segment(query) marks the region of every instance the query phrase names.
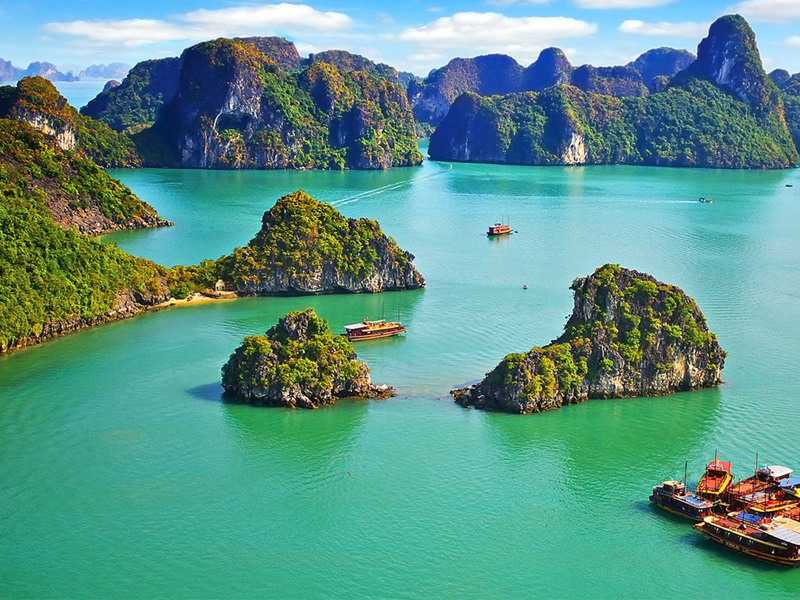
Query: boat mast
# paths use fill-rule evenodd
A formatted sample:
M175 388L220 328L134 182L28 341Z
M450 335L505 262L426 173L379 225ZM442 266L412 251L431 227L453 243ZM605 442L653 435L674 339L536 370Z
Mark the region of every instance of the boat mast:
M683 481L685 487L687 483L688 464L688 461L686 461L685 464L684 478Z

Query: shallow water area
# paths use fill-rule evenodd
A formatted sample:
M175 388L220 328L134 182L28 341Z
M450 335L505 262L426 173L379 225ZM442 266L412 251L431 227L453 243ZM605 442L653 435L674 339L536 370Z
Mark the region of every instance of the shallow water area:
M744 477L754 468L755 457L800 468L800 417L793 361L800 353L800 328L796 314L800 285L800 173L615 167L541 168L427 162L420 168L375 172L237 172L178 170L111 171L176 226L107 236L125 250L170 265L217 257L250 240L277 197L301 188L352 217L374 217L415 259L428 284L424 291L367 295L245 299L170 309L68 336L0 359L0 597L144 597L473 598L538 596L653 597L678 584L689 593L713 590L710 596L793 598L800 584L800 572L755 562L719 548L682 521L655 511L646 503L651 486L682 474L685 460L695 481L716 450ZM479 378L506 354L546 343L558 336L573 304L569 283L606 262L615 262L680 286L697 301L729 355L722 388L661 398L595 401L536 416L488 414L459 408L447 391ZM357 352L372 368L374 382L395 385L399 397L383 401L346 401L314 412L256 408L221 402L220 367L245 335L263 332L288 310L312 305L338 332L345 323L397 314L408 328L407 336L357 345ZM516 234L487 240L486 227L508 214Z

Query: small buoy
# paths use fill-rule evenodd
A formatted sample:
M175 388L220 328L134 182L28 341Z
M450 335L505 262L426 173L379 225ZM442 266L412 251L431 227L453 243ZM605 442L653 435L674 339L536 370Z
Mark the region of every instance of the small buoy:
M524 289L522 290L527 290L528 288L529 287L525 284L524 283L522 287Z

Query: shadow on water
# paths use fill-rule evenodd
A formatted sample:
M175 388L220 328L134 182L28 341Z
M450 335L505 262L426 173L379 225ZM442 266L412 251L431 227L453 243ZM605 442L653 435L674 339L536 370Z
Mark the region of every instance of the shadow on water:
M369 404L369 400L339 400L335 405L312 410L274 407L259 407L238 403L223 402L221 406L224 422L243 451L253 457L268 453L269 459L293 469L298 464L311 464L334 460L350 452L366 420Z
M214 402L227 402L228 400L224 395L224 391L220 383L207 383L187 390L189 394L195 398L202 400Z
M599 478L618 495L618 501L627 504L649 491L649 487L669 477L682 478L685 461L689 461L690 473L703 468L708 446L715 447L709 439L720 413L721 392L718 388L695 392L681 393L666 397L611 400L592 400L583 404L565 407L553 412L533 415L512 415L490 414L485 421L486 427L496 441L495 450L505 455L504 460L514 460L515 456L547 449L563 474L564 484L572 495L587 501L594 492L585 483Z

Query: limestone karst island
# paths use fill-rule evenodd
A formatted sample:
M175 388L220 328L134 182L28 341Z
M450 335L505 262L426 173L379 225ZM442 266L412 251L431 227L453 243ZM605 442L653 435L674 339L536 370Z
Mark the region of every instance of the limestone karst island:
M140 1L136 3L72 2L0 8L0 598L409 598L650 598L671 594L788 599L800 586L800 417L794 357L800 355L800 235L800 7L774 0L510 0L391 4L267 0Z

